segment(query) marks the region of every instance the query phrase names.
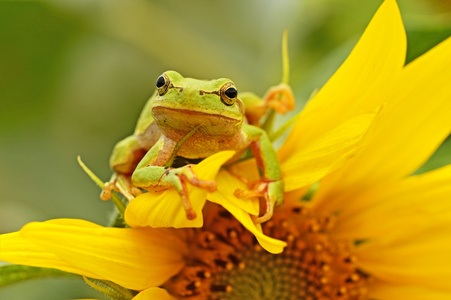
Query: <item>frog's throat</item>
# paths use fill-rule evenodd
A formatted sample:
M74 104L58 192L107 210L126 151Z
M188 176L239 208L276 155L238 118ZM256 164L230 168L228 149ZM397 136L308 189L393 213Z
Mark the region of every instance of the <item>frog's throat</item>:
M193 109L186 109L176 108L158 105L155 105L152 109L154 116L155 119L158 119L158 117L155 117L156 114L161 113L168 112L166 113L171 114L171 112L173 112L177 114L183 114L183 115L195 117L196 116L212 117L230 121L234 122L238 122L242 121L242 117L235 117L224 115L225 114L210 113Z

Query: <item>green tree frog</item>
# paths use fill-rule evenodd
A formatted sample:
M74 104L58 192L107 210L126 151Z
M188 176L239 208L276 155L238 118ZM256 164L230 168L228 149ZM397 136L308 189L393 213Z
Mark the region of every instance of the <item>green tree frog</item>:
M110 159L110 165L114 173L110 181L106 183L101 195L102 200L110 199L112 189L118 191L130 200L141 193L141 189L152 191L159 191L174 187L182 199L187 218L193 220L196 216L190 203L186 187L187 183L214 193L216 189L216 182L199 180L190 165L222 150L235 150L236 154L228 163L232 163L240 158L246 149L250 148L263 174L261 179L253 185L253 195L257 195L264 199L265 208L256 222L260 223L269 219L272 215L275 204L280 204L283 199L283 183L277 155L265 131L257 126L259 119L265 114L267 107L274 107L274 97L270 96L265 101L249 93L240 99L235 85L231 80L224 78L209 81L186 78L174 71L166 71L156 81L156 91L146 104L139 118L134 134L116 143ZM294 102L294 98L287 102Z

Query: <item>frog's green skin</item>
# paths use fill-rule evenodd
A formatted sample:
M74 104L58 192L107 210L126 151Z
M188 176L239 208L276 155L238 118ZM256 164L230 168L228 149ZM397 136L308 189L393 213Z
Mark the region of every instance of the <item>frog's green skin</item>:
M217 188L215 182L198 180L188 165L180 168L169 168L164 166L172 157L176 146L180 146L176 155L189 159L204 158L223 150L234 150L238 152L231 162L241 156L246 148L250 147L263 173L263 177L258 185L259 194L266 199L266 212L257 222L263 222L270 218L275 204L280 204L283 196L283 185L278 159L266 132L256 126L247 124L243 102L236 95L236 90L233 82L225 78L208 81L185 78L175 71L167 71L157 79L157 90L144 107L137 124L134 134L121 141L115 146L110 161L111 167L116 174L106 187L104 198L109 198L108 190L117 189L111 185L121 181L117 178L131 176L131 182L136 187L151 191L157 191L174 187L182 197L188 219L194 219L195 215L191 208L185 186L186 182L206 189L212 192ZM117 187L124 195L132 198L133 189L125 185ZM180 145L176 144L196 127L195 132ZM255 105L255 95L250 100Z

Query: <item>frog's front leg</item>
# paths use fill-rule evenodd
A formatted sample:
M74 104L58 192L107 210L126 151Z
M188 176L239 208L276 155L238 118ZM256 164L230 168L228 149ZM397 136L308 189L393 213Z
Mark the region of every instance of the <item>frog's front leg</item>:
M131 184L131 175L139 161L145 155L145 150L140 145L134 135L125 138L116 144L110 158L110 166L114 172L109 182L106 182L102 190L100 197L103 200L109 200L111 197L111 191L114 190L124 195L129 201L142 192Z
M174 188L182 198L186 215L189 220L196 218L196 214L192 208L187 190L187 183L212 192L216 190L216 182L210 181L199 180L190 165L185 166L178 168L165 167L166 162L170 159L177 144L176 142L163 135L158 142L151 148L140 162L132 175L132 182L134 186L150 191L160 191L170 188Z
M235 194L239 197L247 197L262 196L265 200L266 208L264 214L256 220L256 223L261 223L269 220L272 216L275 204L280 205L283 200L283 194L284 188L281 173L280 165L275 151L265 131L255 126L249 125L243 125L243 130L251 141L250 147L256 160L258 165L263 170L263 178L257 182L253 183L251 191L244 191L238 190Z

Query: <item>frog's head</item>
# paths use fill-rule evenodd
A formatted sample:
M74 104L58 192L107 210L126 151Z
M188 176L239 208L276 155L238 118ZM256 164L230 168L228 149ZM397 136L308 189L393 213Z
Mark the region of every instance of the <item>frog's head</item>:
M207 136L230 136L235 134L241 129L244 113L244 106L242 102L238 97L237 89L232 81L224 78L208 81L185 78L175 71L167 71L157 78L156 82L157 92L152 108L152 113L157 124L163 131L168 130L174 130L186 132L199 125L198 131Z

